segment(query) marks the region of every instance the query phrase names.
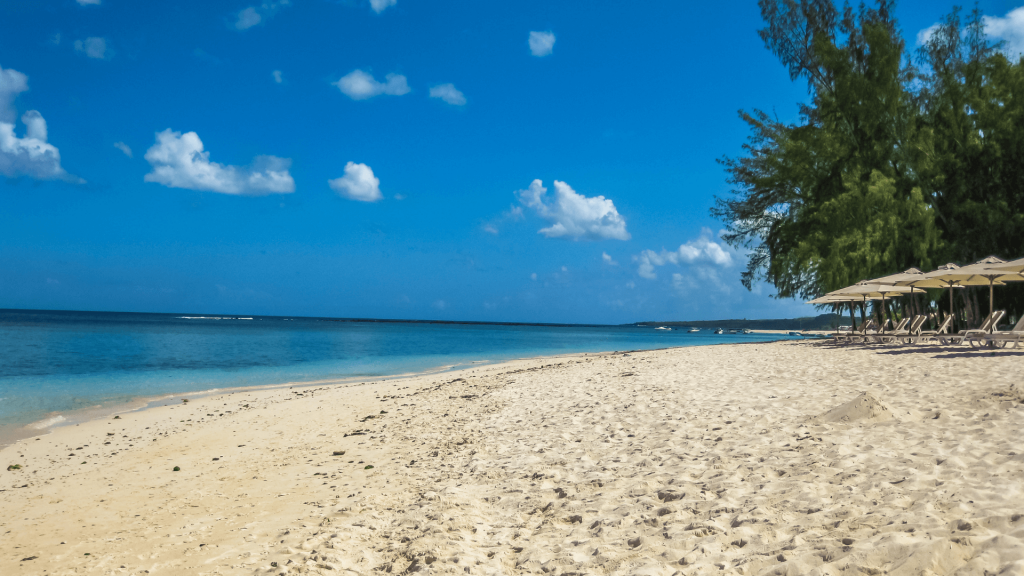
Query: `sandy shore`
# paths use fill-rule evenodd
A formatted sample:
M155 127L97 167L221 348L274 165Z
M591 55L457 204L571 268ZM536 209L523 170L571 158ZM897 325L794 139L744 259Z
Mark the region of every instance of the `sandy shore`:
M778 342L527 360L389 382L238 392L66 427L0 450L0 574L365 574L417 572L484 575L516 573L581 574L1024 574L1024 352L930 348L834 347L826 342Z

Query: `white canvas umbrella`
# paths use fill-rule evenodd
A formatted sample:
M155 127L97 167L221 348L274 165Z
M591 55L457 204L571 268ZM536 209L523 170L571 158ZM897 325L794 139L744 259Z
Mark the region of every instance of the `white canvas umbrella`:
M1019 259L990 266L994 270L1013 272L1020 274L1024 274L1024 258Z
M826 296L860 296L864 302L869 298L882 300L883 309L884 308L886 295L898 295L913 292L913 288L904 286L872 283L870 282L861 282L854 285L826 294Z
M994 308L993 285L1003 285L1004 281L1024 280L1020 275L1007 271L993 270L995 266L1007 263L995 257L990 257L967 266L961 267L954 264L947 264L932 272L926 273L917 279L899 282L900 285L924 288L945 288L988 285L990 289L990 315ZM953 293L950 289L950 313L953 309Z
M880 298L876 297L868 297L861 295L842 295L835 294L831 295L826 295L807 302L807 304L815 304L817 305L850 303L851 328L856 330L856 324L854 312L854 302L863 302L867 300L876 300Z

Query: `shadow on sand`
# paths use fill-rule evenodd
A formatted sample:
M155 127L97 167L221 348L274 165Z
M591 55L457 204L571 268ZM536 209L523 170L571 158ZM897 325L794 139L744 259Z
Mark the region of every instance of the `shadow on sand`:
M854 348L874 350L881 354L890 355L921 354L928 354L936 358L972 358L991 357L1024 356L1024 349L1018 348L1014 349L988 348L972 348L968 345L888 345L876 343L858 343L842 344L830 341L828 342L815 342L816 346L838 349L850 349Z

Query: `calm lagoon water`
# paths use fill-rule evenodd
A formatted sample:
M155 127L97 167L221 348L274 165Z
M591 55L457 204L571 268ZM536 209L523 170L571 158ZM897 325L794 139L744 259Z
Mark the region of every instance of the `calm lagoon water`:
M532 356L775 340L787 337L775 335L715 335L706 330L696 334L628 326L523 326L331 321L317 318L256 317L0 310L0 427L19 426L57 418L59 414L100 406L107 407L158 396L218 389L334 379L367 379Z

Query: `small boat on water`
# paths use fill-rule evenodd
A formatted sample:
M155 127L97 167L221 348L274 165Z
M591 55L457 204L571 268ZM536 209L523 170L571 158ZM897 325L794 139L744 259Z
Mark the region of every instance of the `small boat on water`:
M795 336L800 336L804 335L800 332L798 331L792 331L788 332L788 335Z
M654 328L657 330L672 330L672 328L663 326L662 326Z
M743 334L751 334L752 332L752 330L748 328L741 329Z
M717 328L714 330L714 334L723 334L724 332L725 331L721 328Z
M700 329L698 328L690 328L688 331L688 333L696 333L700 331Z

